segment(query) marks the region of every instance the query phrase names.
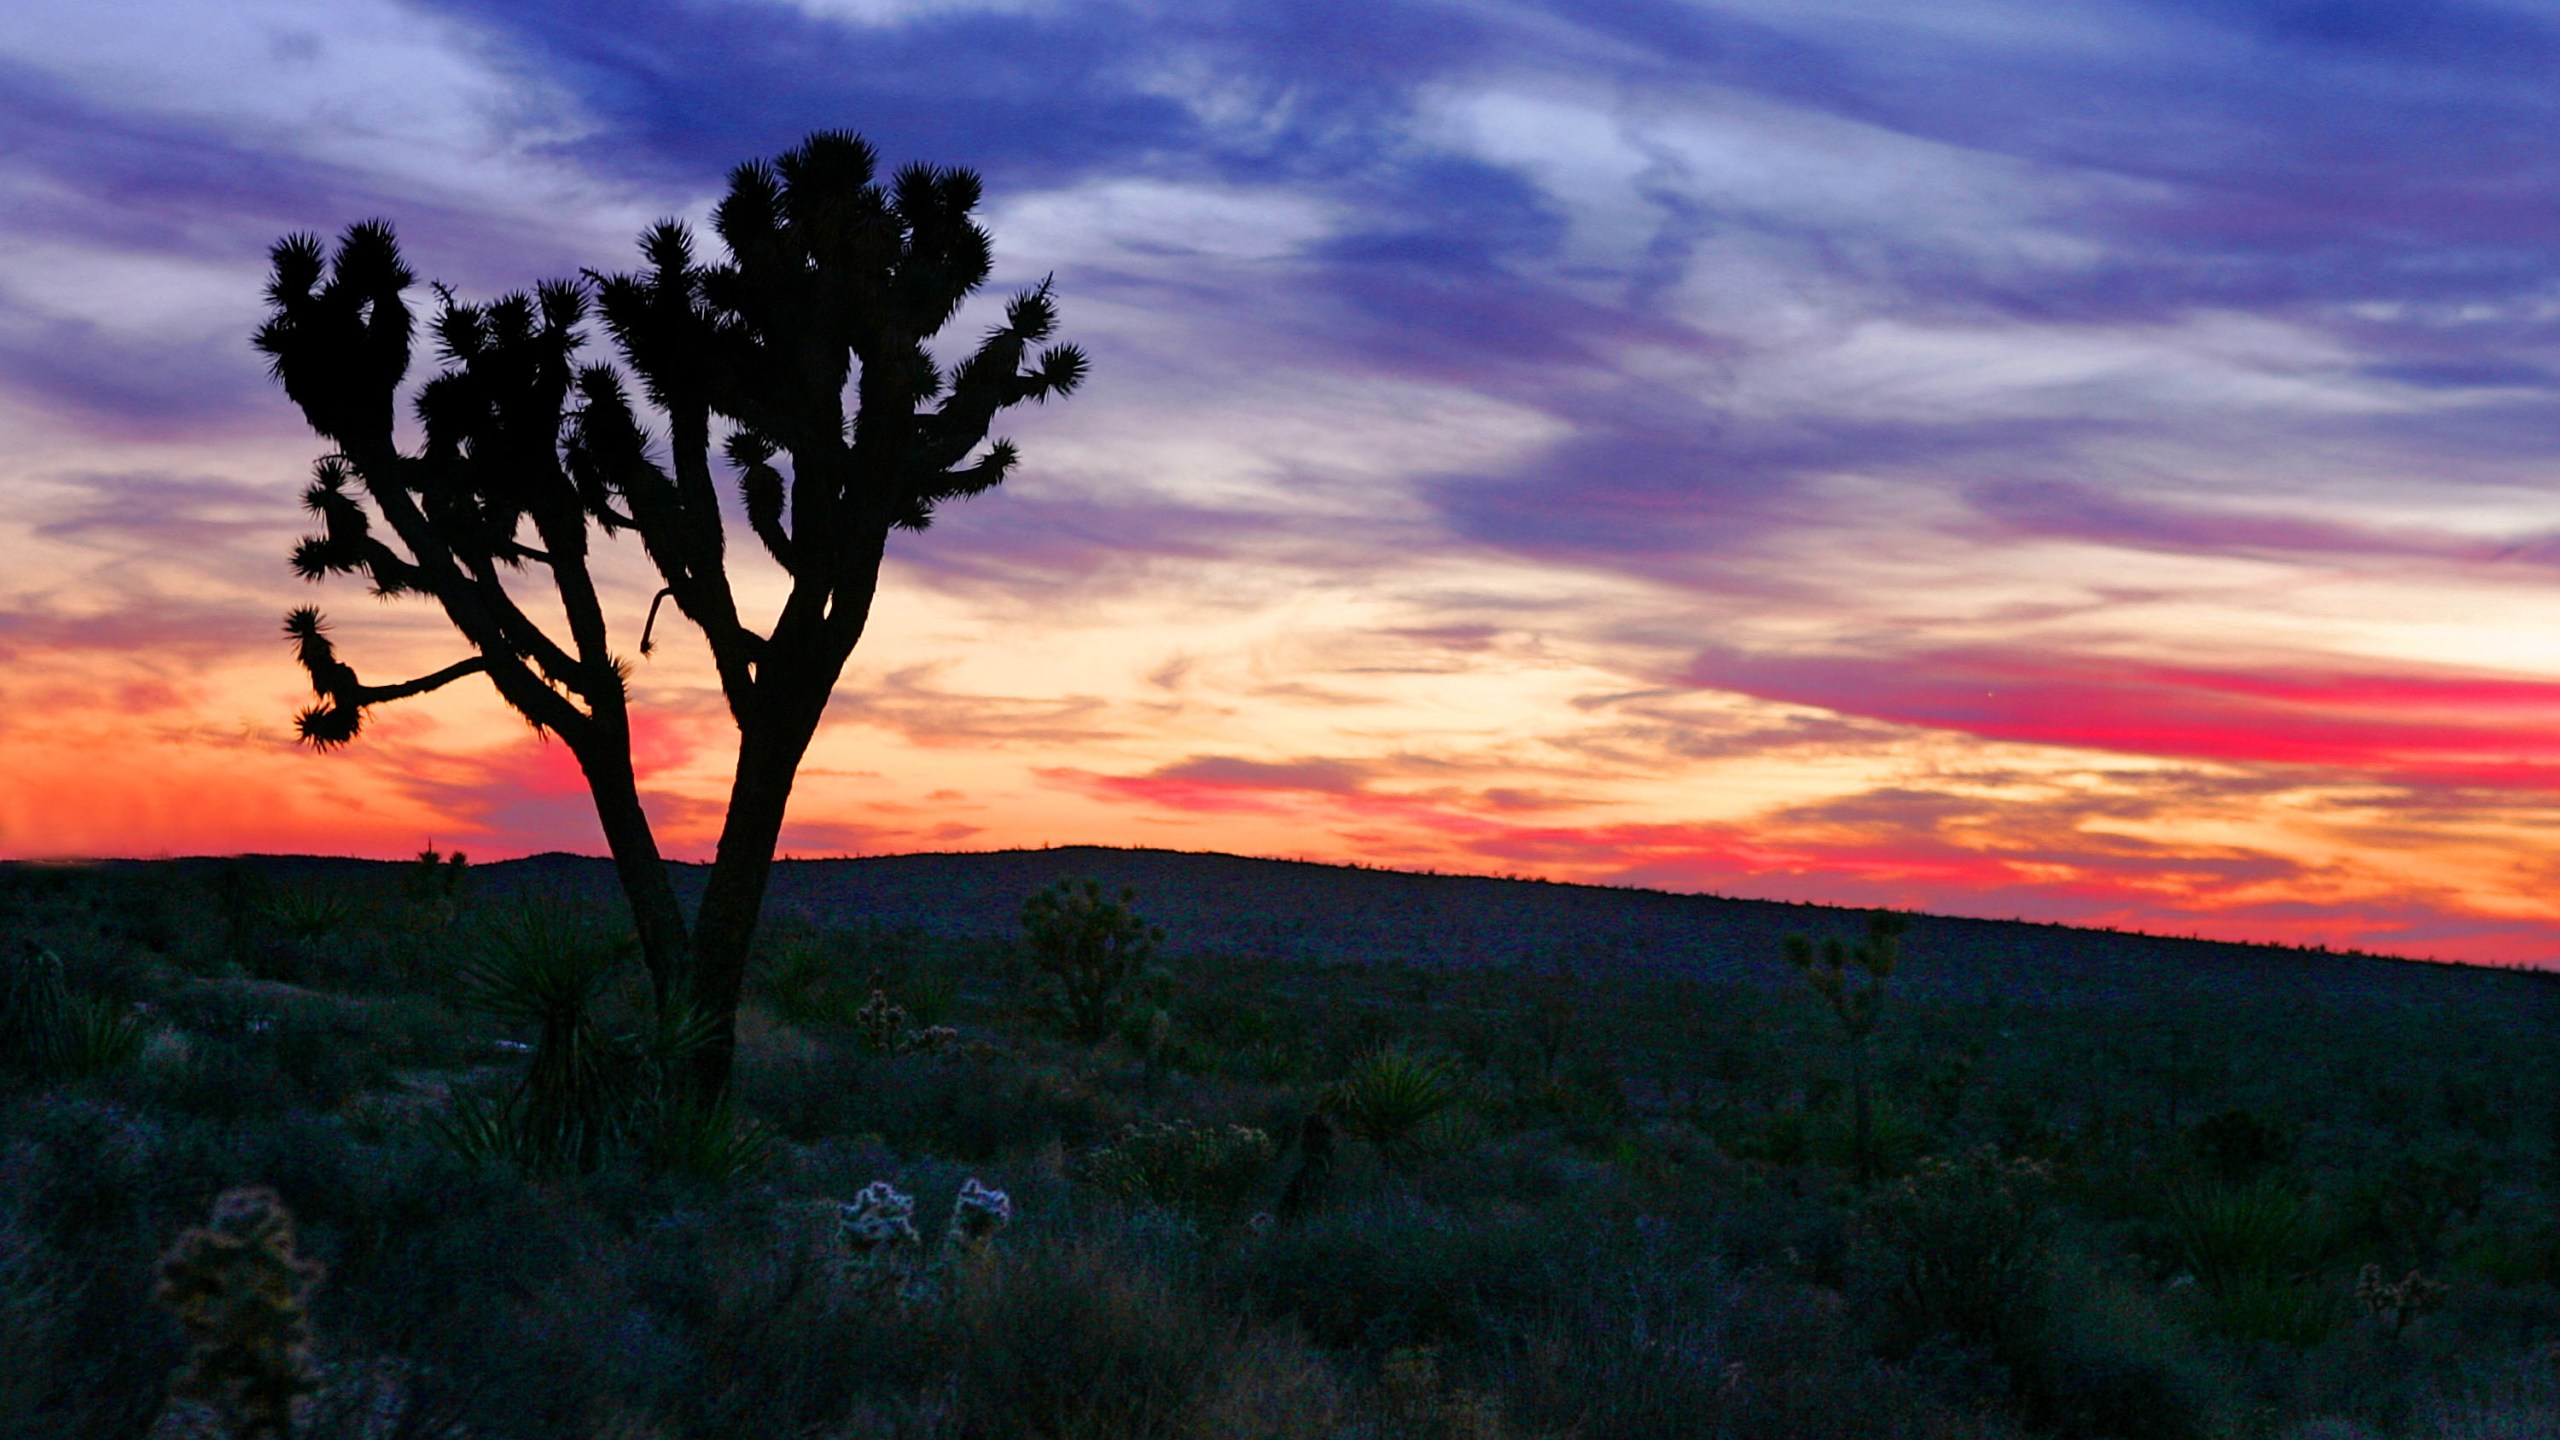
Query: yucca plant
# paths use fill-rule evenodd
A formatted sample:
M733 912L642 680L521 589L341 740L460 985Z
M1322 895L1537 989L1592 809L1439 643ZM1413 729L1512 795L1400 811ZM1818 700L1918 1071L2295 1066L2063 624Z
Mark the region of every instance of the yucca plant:
M2179 1189L2170 1199L2166 1217L2180 1262L2202 1288L2211 1291L2241 1283L2276 1278L2308 1266L2315 1243L2306 1202L2276 1184L2260 1182L2246 1185L2210 1184Z
M535 1164L591 1169L629 1102L632 1077L627 1059L595 1020L591 1010L617 962L629 953L629 945L579 910L558 901L527 900L498 915L478 934L476 946L456 970L457 1002L462 1008L535 1031L532 1063L497 1121L483 1115L479 1121L511 1126L521 1141L502 1147Z
M773 1131L759 1122L738 1116L726 1101L708 1105L681 1094L657 1112L651 1125L639 1136L652 1167L663 1173L723 1185L755 1175L771 1160L778 1142Z
M771 1141L735 1126L725 1106L683 1096L680 1073L716 1032L716 1021L681 998L649 1007L643 1029L618 1034L607 1031L594 1014L609 978L637 949L627 935L610 930L584 911L557 901L535 900L502 913L483 929L474 952L457 970L457 1004L536 1032L532 1063L513 1093L502 1102L459 1103L439 1129L450 1147L472 1159L513 1163L536 1172L593 1169L611 1145L631 1139L660 1162L689 1173L738 1174L760 1160Z
M2318 1237L2311 1207L2279 1185L2263 1180L2247 1185L2209 1184L2185 1188L2172 1196L2167 1215L2173 1245L2198 1294L2199 1317L2207 1327L2234 1338L2300 1344L2315 1343L2333 1327L2335 1306L2305 1276L2317 1257Z
M316 888L296 886L275 891L263 904L261 917L269 928L288 939L307 942L328 938L346 929L353 917L353 909L341 895Z
M65 1011L65 1022L55 1061L56 1071L67 1076L84 1077L119 1069L139 1058L151 1034L143 1018L128 1008L95 998L76 997Z
M802 1026L844 1022L850 1009L835 988L834 968L824 949L803 941L786 945L763 970L758 987L784 1023Z
M1326 1097L1325 1107L1350 1137L1370 1143L1393 1161L1408 1158L1420 1149L1428 1126L1457 1106L1462 1096L1456 1067L1444 1057L1423 1054L1388 1044L1363 1055Z

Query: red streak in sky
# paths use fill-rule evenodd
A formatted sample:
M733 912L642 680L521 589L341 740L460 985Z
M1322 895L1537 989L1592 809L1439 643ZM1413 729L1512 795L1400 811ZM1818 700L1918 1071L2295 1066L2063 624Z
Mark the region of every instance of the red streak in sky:
M2248 672L1952 651L1899 658L1702 655L1688 673L1692 684L1851 715L2004 740L2151 756L2358 770L2378 781L2473 784L2560 791L2560 684L2462 676Z

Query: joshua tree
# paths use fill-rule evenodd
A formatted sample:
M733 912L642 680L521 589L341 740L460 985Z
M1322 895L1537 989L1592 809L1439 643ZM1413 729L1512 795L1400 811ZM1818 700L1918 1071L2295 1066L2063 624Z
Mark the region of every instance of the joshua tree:
M639 272L561 280L475 305L438 286L432 327L445 367L413 397L423 443L404 451L393 427L412 348L411 272L385 222L354 225L330 254L315 235L291 235L272 249L271 315L254 342L311 425L330 444L304 497L321 526L292 556L305 579L362 573L380 595L432 597L473 653L413 681L367 685L339 657L316 609L294 610L286 625L319 698L297 721L302 738L324 749L354 740L368 708L480 674L538 730L565 743L587 778L661 1006L695 1006L717 1026L692 1068L698 1089L725 1088L743 971L795 773L869 615L890 532L925 529L940 504L997 486L1016 463L1012 445L985 437L1000 409L1075 389L1087 363L1073 345L1045 345L1056 321L1048 283L1017 295L970 356L946 371L925 347L990 273L990 238L971 218L981 183L970 171L912 165L877 183L874 150L857 136L826 132L773 160L738 166L713 220L726 258L700 259L688 228L667 220L643 233ZM632 530L663 581L636 647L647 655L659 602L669 599L704 634L740 741L728 809L700 910L687 922L635 788L625 655L613 648L590 543ZM726 566L714 446L734 472L750 529L791 580L778 620L760 634L742 618ZM593 308L623 364L583 363L581 328ZM547 580L566 634L546 629L518 596Z
M1867 936L1854 946L1829 938L1818 947L1798 935L1785 938L1784 951L1788 962L1805 975L1810 988L1826 1002L1840 1025L1850 1070L1853 1110L1853 1151L1858 1183L1865 1186L1876 1177L1867 1042L1879 1019L1886 986L1898 962L1900 939L1909 926L1905 917L1877 911L1868 917Z
M1099 881L1087 879L1080 883L1062 879L1032 896L1023 906L1022 919L1032 963L1053 981L1055 1003L1073 1041L1095 1045L1111 1034L1130 998L1130 992L1164 940L1164 931L1145 923L1132 908L1136 891L1124 887L1115 898L1106 895Z

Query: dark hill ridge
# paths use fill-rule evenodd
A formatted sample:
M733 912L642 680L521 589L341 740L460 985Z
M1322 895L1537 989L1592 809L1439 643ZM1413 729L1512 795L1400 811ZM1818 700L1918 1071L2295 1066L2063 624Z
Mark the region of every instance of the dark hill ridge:
M1015 934L1022 899L1057 878L1086 877L1138 890L1140 911L1168 931L1171 950L1426 966L1493 964L1655 969L1705 978L1791 984L1779 953L1785 935L1857 935L1865 912L1835 907L1525 880L1429 874L1204 853L1083 847L778 862L769 895L768 916L798 915L825 926L914 925L939 936L992 938ZM1994 920L1914 915L1901 986L1915 992L2082 1004L2141 994L2282 1003L2425 1002L2470 1010L2538 1005L2560 997L2554 974ZM484 894L534 887L611 900L619 896L608 860L549 854L478 867ZM284 876L322 878L389 869L388 863L279 856L259 860ZM705 866L676 866L688 901L698 892Z

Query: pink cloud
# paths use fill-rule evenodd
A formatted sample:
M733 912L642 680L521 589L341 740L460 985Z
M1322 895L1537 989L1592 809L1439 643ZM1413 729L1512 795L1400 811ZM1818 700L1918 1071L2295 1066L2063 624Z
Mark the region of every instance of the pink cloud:
M2364 772L2374 779L2560 789L2560 684L2455 673L2208 668L2017 651L1942 650L1899 656L1772 656L1708 650L1692 661L1685 678L1695 685L1894 723L1957 731L1989 739L2235 763L2330 767Z

